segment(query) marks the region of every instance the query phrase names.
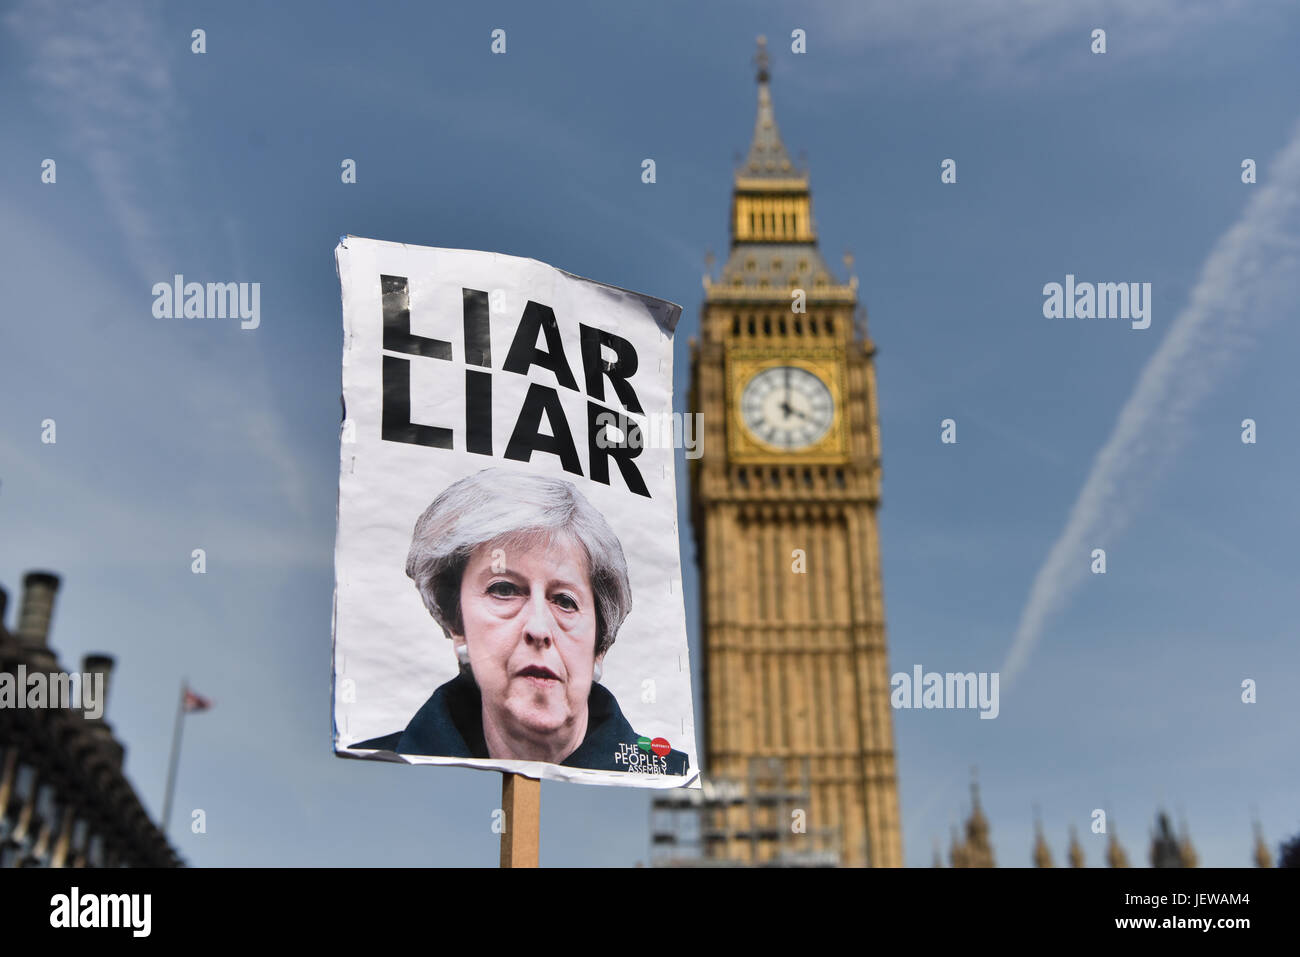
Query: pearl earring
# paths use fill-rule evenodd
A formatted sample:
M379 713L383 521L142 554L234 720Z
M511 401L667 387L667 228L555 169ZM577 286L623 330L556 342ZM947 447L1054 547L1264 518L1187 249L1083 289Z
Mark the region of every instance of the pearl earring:
M462 666L468 666L470 663L470 659L467 645L463 644L457 644L455 648L458 660Z
M594 666L593 675L593 683L597 683L601 680L602 674L602 665L600 662L596 662Z

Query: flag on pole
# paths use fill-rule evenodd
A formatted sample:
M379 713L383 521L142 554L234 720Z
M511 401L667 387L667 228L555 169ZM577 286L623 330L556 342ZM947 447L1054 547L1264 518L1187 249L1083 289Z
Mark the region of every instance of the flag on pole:
M186 687L184 694L184 712L189 713L206 711L212 707L212 701L199 695Z
M212 707L213 702L189 689L187 680L182 681L182 692L176 713L161 824L163 832L167 833L173 799L183 723L184 714L206 711Z

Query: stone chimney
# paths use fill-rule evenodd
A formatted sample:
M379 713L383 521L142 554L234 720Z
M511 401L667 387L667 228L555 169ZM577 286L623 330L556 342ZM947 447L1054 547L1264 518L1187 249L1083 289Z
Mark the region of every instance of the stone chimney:
M82 675L102 674L102 691L103 699L101 716L97 719L86 718L90 727L97 736L102 746L111 757L113 764L121 769L124 759L125 747L114 737L111 726L106 718L111 679L115 661L110 655L94 654L82 657Z
M111 656L98 654L83 656L81 670L84 675L102 674L102 689L103 701L101 707L103 712L98 721L106 723L107 703L115 660Z
M33 571L24 576L24 592L17 633L29 645L44 649L47 645L55 595L60 583L58 576L48 572Z

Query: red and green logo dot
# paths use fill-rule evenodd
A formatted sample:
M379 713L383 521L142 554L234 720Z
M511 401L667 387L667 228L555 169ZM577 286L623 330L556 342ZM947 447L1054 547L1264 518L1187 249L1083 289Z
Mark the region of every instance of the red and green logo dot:
M658 756L665 757L670 754L672 749L670 744L666 738L660 737L654 738L653 740L646 736L640 736L637 741L637 745L640 750L648 753L652 752Z

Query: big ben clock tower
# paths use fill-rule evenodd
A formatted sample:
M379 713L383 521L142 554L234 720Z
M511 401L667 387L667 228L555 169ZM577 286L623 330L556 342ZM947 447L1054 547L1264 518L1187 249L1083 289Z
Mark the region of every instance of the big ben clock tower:
M771 822L784 832L832 834L843 865L901 867L902 857L876 513L880 488L879 438L872 343L857 322L857 278L840 283L818 252L808 174L793 165L778 133L771 100L766 50L759 38L757 122L749 155L736 172L731 209L730 253L718 279L706 275L699 341L692 345L692 407L703 414L703 455L692 463L693 517L700 563L707 722L705 734L708 773L744 780L754 759L778 758L791 775L808 759L808 806L803 820ZM751 839L714 850L740 859L771 856Z

